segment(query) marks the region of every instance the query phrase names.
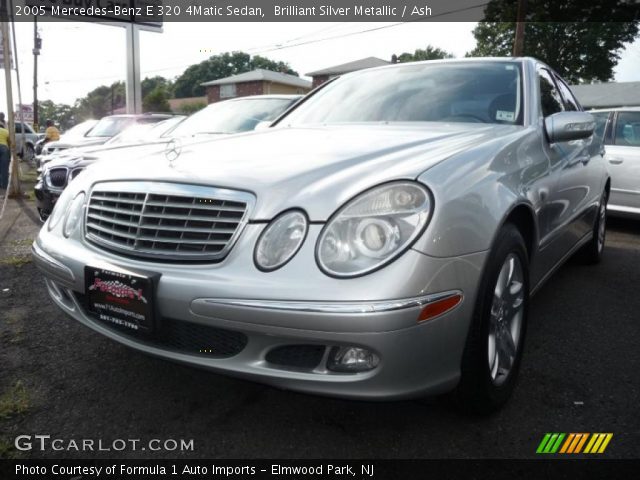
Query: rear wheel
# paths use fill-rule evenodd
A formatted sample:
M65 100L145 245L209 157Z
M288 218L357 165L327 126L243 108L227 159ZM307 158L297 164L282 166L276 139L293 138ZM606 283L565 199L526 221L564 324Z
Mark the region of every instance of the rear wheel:
M34 165L35 159L35 151L33 145L29 144L26 144L23 149L21 157L23 161L32 166Z
M606 191L602 195L600 203L598 207L598 212L594 224L592 237L590 241L582 247L579 253L579 257L582 262L588 264L596 264L601 261L606 239L606 224L608 195Z
M522 236L514 225L508 223L500 231L494 247L491 251L487 266L480 288L474 314L462 360L460 382L453 394L456 403L463 411L485 414L499 409L508 399L514 388L522 356L526 328L529 294L529 271L527 250Z

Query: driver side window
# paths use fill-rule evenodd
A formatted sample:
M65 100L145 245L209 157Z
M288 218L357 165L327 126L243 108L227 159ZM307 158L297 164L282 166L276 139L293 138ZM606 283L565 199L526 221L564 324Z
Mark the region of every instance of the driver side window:
M542 68L538 70L538 76L540 92L541 108L544 118L556 113L563 111L562 98L549 71Z

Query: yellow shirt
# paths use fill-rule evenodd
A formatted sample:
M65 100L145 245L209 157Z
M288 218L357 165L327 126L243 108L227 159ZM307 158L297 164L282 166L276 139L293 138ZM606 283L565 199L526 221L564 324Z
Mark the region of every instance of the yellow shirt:
M49 126L45 131L45 138L49 141L56 141L60 139L60 135L59 131L56 127L52 126Z
M9 145L9 133L7 129L0 127L0 145L4 145L8 147Z

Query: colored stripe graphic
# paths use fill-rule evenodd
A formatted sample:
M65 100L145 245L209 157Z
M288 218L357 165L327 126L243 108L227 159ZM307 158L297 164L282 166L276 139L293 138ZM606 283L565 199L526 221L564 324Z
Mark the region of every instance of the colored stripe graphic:
M536 451L536 453L553 454L557 452L561 445L562 441L566 435L565 433L547 433L543 438Z
M604 452L610 441L613 435L612 433L600 433L596 434L594 433L587 446L584 453L596 454L600 454Z
M552 434L548 433L543 437L543 438L536 451L537 454L543 453L543 451Z
M557 453L564 454L600 454L604 452L613 437L613 433L571 433L567 434L563 433L546 433L536 450L536 454L553 454Z

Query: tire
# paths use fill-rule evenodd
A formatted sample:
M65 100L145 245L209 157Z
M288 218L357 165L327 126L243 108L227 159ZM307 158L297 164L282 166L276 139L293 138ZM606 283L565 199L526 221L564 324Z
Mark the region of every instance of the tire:
M23 161L32 166L33 166L35 159L35 151L33 145L29 144L26 144L23 149L21 157Z
M488 414L498 410L505 404L514 389L522 357L526 330L529 302L529 264L527 251L523 237L514 225L508 223L500 229L482 278L462 360L460 381L453 393L453 398L457 407L466 413L481 414Z
M606 221L607 213L606 209L608 201L608 195L606 191L602 195L598 208L598 212L594 221L593 232L591 240L580 249L578 256L579 260L585 264L596 264L600 262L604 251L606 236Z

